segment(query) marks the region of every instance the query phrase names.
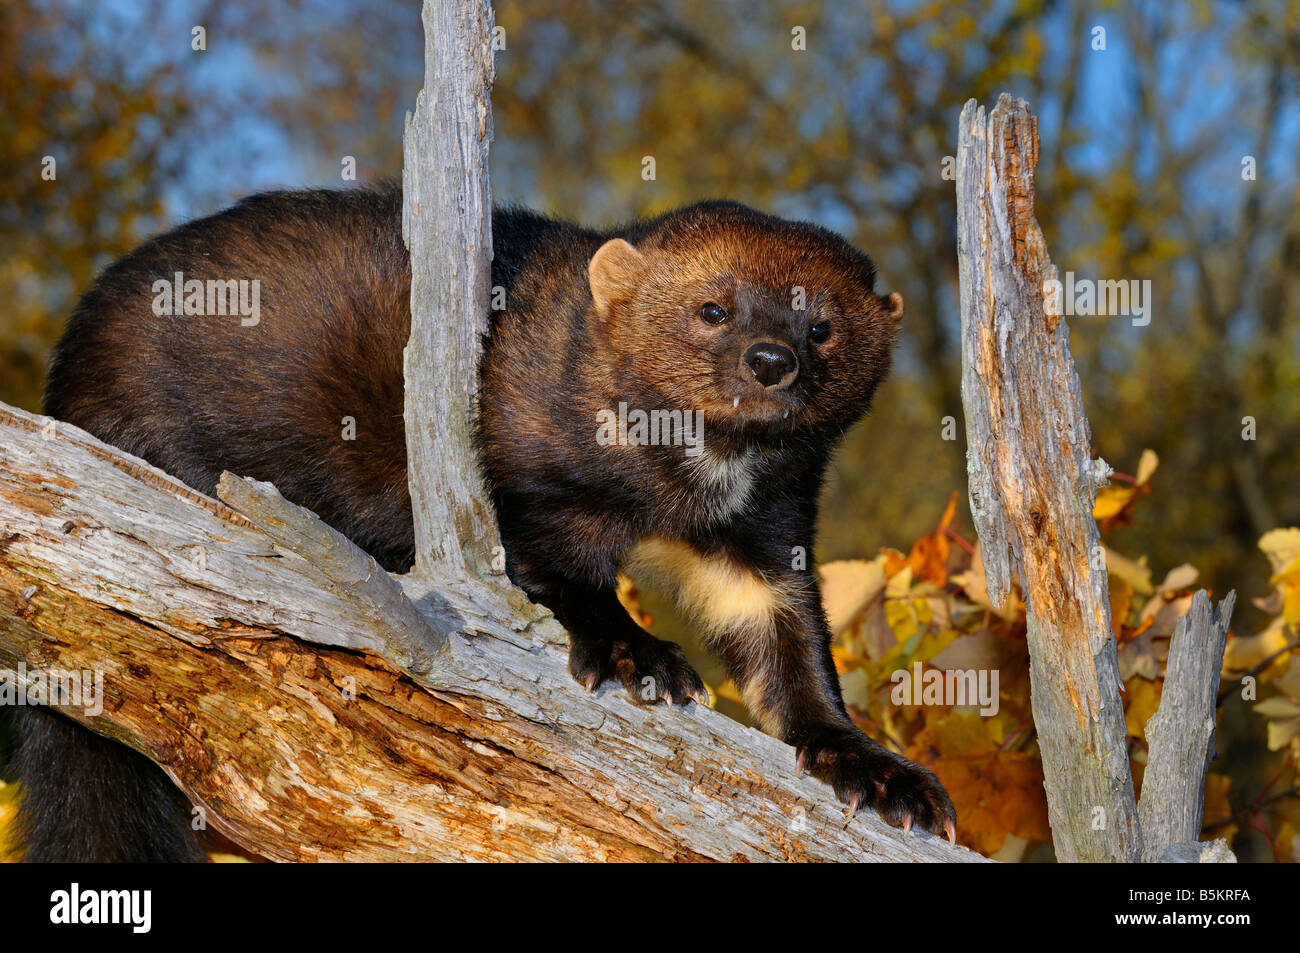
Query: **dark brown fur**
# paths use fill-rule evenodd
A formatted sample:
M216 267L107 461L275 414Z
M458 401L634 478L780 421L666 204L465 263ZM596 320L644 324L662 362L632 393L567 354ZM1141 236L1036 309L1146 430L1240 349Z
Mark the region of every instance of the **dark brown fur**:
M851 803L875 806L889 822L942 830L954 820L951 802L931 773L892 754L853 727L842 705L815 573L812 552L817 497L830 452L845 429L863 414L888 368L902 302L876 295L871 261L825 229L773 218L732 203L706 203L602 233L507 208L494 214L493 282L506 290L507 310L494 314L483 366L478 433L484 471L499 517L510 578L554 611L572 635L570 669L588 687L616 677L641 701L685 702L704 690L679 649L636 627L615 597L616 574L629 564L674 578L682 604L696 615L766 729L798 747L800 761ZM138 455L210 494L222 469L274 482L287 498L312 509L396 572L411 565L413 542L405 469L401 353L409 331L409 266L400 235L399 191L265 194L151 241L107 270L78 307L50 371L46 411ZM159 317L152 312L152 282L180 270L187 278L260 279L261 321L243 328L238 317ZM141 805L74 802L62 822L29 797L21 821L31 859L81 859L96 826L140 827ZM704 412L704 455L692 459L683 446L603 446L596 441L597 415L622 403L632 408ZM158 776L148 761L122 748L85 755L68 786L89 788L107 768ZM798 358L794 379L766 388L749 365L758 346ZM55 719L33 713L25 727L25 749L49 753ZM712 326L699 317L707 302L725 309L727 320ZM131 852L106 846L89 859L113 859ZM345 416L356 420L356 440L340 439ZM810 341L809 328L827 321L828 340ZM24 777L42 768L20 752ZM807 306L794 308L795 288L804 288Z

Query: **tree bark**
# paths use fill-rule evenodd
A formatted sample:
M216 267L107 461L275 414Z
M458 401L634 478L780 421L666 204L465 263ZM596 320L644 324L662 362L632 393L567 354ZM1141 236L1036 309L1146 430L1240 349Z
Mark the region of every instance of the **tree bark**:
M474 452L472 426L477 398L482 339L488 330L492 237L488 153L493 134L490 94L494 78L492 42L493 14L489 0L424 0L423 11L425 38L425 83L405 127L403 233L412 258L411 335L405 355L405 424L416 543L416 571L446 579L464 578L467 570L481 575L504 569L495 519L484 494Z
M989 597L996 608L1003 604L1017 575L1026 607L1032 698L1055 850L1059 860L1172 860L1207 862L1234 859L1224 842L1199 845L1205 776L1213 746L1215 696L1235 593L1230 593L1211 620L1208 597L1201 591L1173 637L1160 708L1146 727L1151 745L1140 811L1135 802L1123 713L1117 651L1112 632L1104 553L1092 513L1096 491L1109 478L1110 466L1090 457L1090 432L1059 301L1047 294L1047 283L1058 279L1034 214L1034 169L1039 156L1036 120L1025 102L1003 94L989 116L971 99L960 117L957 171L958 242L963 354L962 393L967 425L970 508L981 541Z
M1111 632L1106 570L1092 509L1095 493L1111 472L1105 461L1090 459L1090 434L1064 320L1045 305L1044 283L1057 277L1034 214L1033 171L1039 155L1036 122L1026 103L1002 95L989 117L972 99L961 112L957 169L958 236L963 366L962 391L967 426L970 508L982 545L989 599L1001 607L1017 573L1026 605L1033 709L1042 757L1050 819L1057 856L1062 860L1139 860L1142 846L1126 744L1117 653Z
M105 679L102 714L63 704L62 712L157 761L221 832L254 853L278 860L981 860L977 855L920 832L904 835L866 811L849 821L827 787L794 774L793 749L706 708L640 708L613 686L588 695L567 675L565 634L545 612L527 604L502 614L491 586L475 580L435 591L423 576L390 577L354 545L264 484L223 475L216 501L77 429L0 405L0 664L17 672L99 670Z
M1149 862L1161 861L1173 847L1199 842L1202 827L1204 784L1214 752L1216 700L1228 630L1235 601L1235 591L1230 591L1214 610L1204 589L1195 593L1188 614L1179 620L1171 638L1159 708L1146 723L1145 734L1148 744L1148 760L1143 776L1139 813L1143 837L1143 858Z

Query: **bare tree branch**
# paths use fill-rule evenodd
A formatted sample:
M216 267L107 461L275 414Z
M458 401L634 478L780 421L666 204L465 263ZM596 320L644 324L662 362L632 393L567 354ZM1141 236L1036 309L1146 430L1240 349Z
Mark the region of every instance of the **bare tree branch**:
M467 571L489 573L500 544L494 517L481 485L472 438L482 340L488 329L491 249L491 197L488 176L488 152L493 133L490 96L494 75L492 39L493 16L489 0L424 0L425 84L405 129L403 232L412 257L411 334L405 361L405 411L409 478L415 527L417 571L459 578Z
M1202 828L1204 784L1214 750L1216 699L1228 630L1236 596L1231 591L1214 611L1204 589L1195 594L1188 614L1179 620L1171 639L1159 709L1146 723L1145 732L1149 745L1147 766L1144 771L1139 813L1143 837L1143 860L1158 861L1176 845L1199 842Z
M1026 606L1032 695L1056 854L1060 860L1138 860L1141 840L1126 748L1117 653L1111 633L1106 571L1092 510L1096 490L1110 472L1104 461L1090 460L1090 434L1064 320L1044 307L1044 283L1057 277L1034 214L1034 169L1038 156L1036 121L1026 104L1003 94L989 117L972 99L962 111L957 169L958 221L963 353L962 391L967 425L971 512L982 543L989 597L995 606L1002 605L1017 574Z

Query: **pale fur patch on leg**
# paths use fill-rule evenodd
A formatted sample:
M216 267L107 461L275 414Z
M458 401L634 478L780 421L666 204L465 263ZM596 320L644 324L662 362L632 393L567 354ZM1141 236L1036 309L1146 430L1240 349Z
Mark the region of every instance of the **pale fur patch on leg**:
M623 571L672 595L684 613L697 625L706 645L716 649L723 647L745 657L750 675L746 684L739 687L748 706L759 720L765 732L780 734L779 720L761 704L775 646L778 617L792 609L792 593L787 585L776 583L720 554L704 554L685 542L648 536L631 549L623 565Z
M777 614L789 605L789 595L782 586L771 583L762 576L722 555L704 555L687 543L653 536L644 538L631 549L623 565L623 570L633 576L643 578L673 594L683 610L695 620L707 640L743 635L763 639L771 638Z
M741 695L747 709L758 721L763 732L778 738L782 737L786 727L784 715L768 707L765 702L767 673L765 669L753 677L741 687Z

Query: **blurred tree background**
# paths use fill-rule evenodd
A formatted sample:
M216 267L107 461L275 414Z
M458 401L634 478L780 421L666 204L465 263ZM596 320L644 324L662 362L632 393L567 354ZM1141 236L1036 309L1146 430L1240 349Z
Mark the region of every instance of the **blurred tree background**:
M1267 620L1248 600L1268 593L1269 564L1255 544L1267 530L1300 522L1300 0L1111 3L1040 0L977 3L694 0L500 0L492 177L495 196L589 223L609 223L706 197L728 197L837 229L877 259L883 289L901 291L908 306L894 375L878 394L873 416L849 435L824 498L820 559L872 556L882 545L902 549L934 527L954 487L965 492L963 417L960 403L954 184L944 173L962 103L971 96L990 106L1001 90L1026 98L1039 117L1038 213L1056 266L1081 278L1151 281L1150 325L1136 328L1128 317L1073 317L1071 337L1097 452L1121 469L1150 447L1159 455L1158 493L1109 542L1164 571L1189 561L1216 597L1235 587L1243 597L1233 630L1248 634ZM153 232L264 188L340 184L344 157L353 156L362 182L400 175L402 117L422 82L419 0L4 0L0 5L0 400L37 410L47 354L77 296L100 268ZM642 157L655 157L656 179L642 180ZM44 156L57 160L57 179L41 178ZM195 50L194 27L205 27L205 49ZM944 418L955 418L955 439L944 439Z

